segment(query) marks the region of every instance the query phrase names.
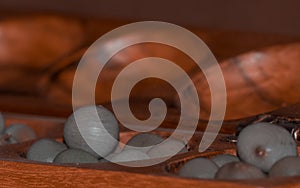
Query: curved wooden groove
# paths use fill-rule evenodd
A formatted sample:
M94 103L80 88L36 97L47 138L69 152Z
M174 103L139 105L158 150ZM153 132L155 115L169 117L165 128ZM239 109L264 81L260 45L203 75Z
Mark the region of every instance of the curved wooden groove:
M128 22L112 22L85 19L54 15L32 15L28 16L4 17L0 22L1 39L0 48L0 71L1 75L0 88L0 109L8 111L60 116L65 117L71 113L70 90L75 67L81 56L90 44L103 34ZM238 125L251 122L257 121L260 115L244 119L246 117L268 111L289 104L299 102L299 44L290 42L300 41L298 37L293 37L263 34L216 31L193 29L192 31L203 39L208 45L216 56L218 60L222 60L221 66L229 89L229 104L228 119L242 118L238 120L225 121L220 132L233 135ZM224 181L185 179L164 172L164 167L171 162L185 159L198 155L207 155L222 152L227 148L232 149L232 144L223 142L217 139L215 144L208 153L190 153L176 156L165 163L152 168L130 169L110 164L94 166L90 165L75 166L71 165L60 166L30 162L21 157L32 142L0 147L0 179L3 187L46 187L50 186L57 187L68 186L143 187L210 187L300 187L299 177L282 178L244 181ZM193 66L182 63L191 61L183 54L169 47L147 44L127 49L116 55L112 61L117 64L108 68L105 74L107 82L101 87L108 88L112 78L122 67L134 59L149 55L159 55L179 61L187 71L194 71ZM40 137L62 138L63 119L29 117L7 114L7 124L15 122L25 123L34 128ZM171 111L163 125L164 129L174 128L179 115L178 111L175 107L174 96L171 90L159 95L166 98ZM299 118L299 104L288 109L283 109L266 114L270 115ZM145 104L156 95L145 90L144 87L137 87L137 93L144 93L144 98L136 94L135 103L141 101ZM200 73L193 77L202 97L206 101L208 94L203 91L206 86ZM137 105L137 116L143 118L147 117L147 112ZM206 126L206 121L199 121L198 131L203 131ZM275 80L276 88L272 88L268 79ZM103 96L99 101L107 104L107 96ZM254 95L251 100L241 90ZM278 44L286 44L265 49L260 48ZM256 49L258 51L238 55ZM151 86L154 81L150 81L145 84ZM167 85L160 85L160 89L165 89ZM247 107L245 97L252 108ZM207 110L209 112L209 104L205 102ZM241 79L243 88L239 87ZM286 64L287 59L292 63ZM294 91L289 92L292 87Z
M168 186L177 187L197 187L201 186L210 187L220 187L229 188L240 187L240 183L216 181L212 185L210 180L197 180L176 178L172 177L148 175L124 172L108 171L85 169L73 167L67 167L43 165L36 164L35 165L24 163L1 161L0 164L0 180L3 182L1 186L10 187L18 187L22 186L31 187L43 187L47 186L60 187L97 187L101 186L108 187L170 187ZM245 184L244 187L256 187Z
M223 72L227 91L227 107L225 117L227 120L247 117L277 109L286 106L300 102L299 72L300 70L300 43L292 43L287 45L279 45L255 51L250 52L231 58L220 63L220 66ZM199 73L193 77L193 80L197 89L202 103L201 104L205 112L210 112L211 104L211 98L208 84L203 74ZM209 114L201 114L203 119L207 119Z
M10 96L8 97L3 94L3 102L0 96L0 109L9 111L61 116L66 116L71 110L71 93L72 80L75 70L76 65L86 48L99 37L110 30L127 23L126 21L113 21L97 20L82 18L73 18L63 15L50 15L30 14L32 15L2 16L0 23L1 32L0 55L0 67L9 65L16 67L13 69L0 69L2 78L0 82L0 90ZM191 30L202 39L208 45L219 60L223 60L251 50L273 45L278 44L285 44L298 41L298 37L241 32L216 31L192 28ZM98 89L102 91L97 100L100 103L106 103L110 97L102 93L109 93L112 79L120 70L124 65L135 59L150 55L163 57L173 60L184 68L188 73L191 69L190 60L183 54L169 47L153 45L149 45L136 46L125 50L114 57L112 61L115 66L110 66L107 73L104 74L104 82ZM236 79L228 70L238 68L235 63L237 61L243 61L243 67L248 66L247 61L252 59L251 54L222 62L222 68L224 69L230 95L227 119L231 119L245 117L253 114L256 109L246 111L250 112L241 113L240 109L234 109L238 102L232 102L231 98L235 98ZM155 90L161 91L167 86L154 80L143 83L143 86L137 86L133 93L135 98L146 98L161 97L165 99L169 105L174 106L174 92L169 89L163 92L155 93ZM258 101L263 105L258 112L265 112L280 106L285 102L290 105L294 100L282 99L273 99L275 105L269 105L262 101ZM203 102L207 106L201 110L208 112L203 114L203 118L208 118L209 106L206 99L207 93L200 94ZM259 52L268 54L277 59L276 53L258 49ZM283 51L281 47L278 51L278 57L282 57L281 53L291 54L288 49ZM49 103L49 113L41 107L45 103ZM32 101L36 107L32 108L28 104L27 100ZM11 107L10 102L12 103L18 100L18 106ZM193 81L197 82L200 76L196 76ZM252 75L257 70L250 70ZM206 86L199 85L199 90ZM248 68L243 68L244 69L248 75ZM269 99L270 93L264 99ZM251 80L254 79L249 73ZM153 87L154 83L159 85ZM61 107L65 109L62 113ZM292 47L287 47L293 51ZM261 83L257 85L261 88ZM245 96L237 95L241 98ZM253 57L257 56L252 53ZM28 95L25 97L20 95Z

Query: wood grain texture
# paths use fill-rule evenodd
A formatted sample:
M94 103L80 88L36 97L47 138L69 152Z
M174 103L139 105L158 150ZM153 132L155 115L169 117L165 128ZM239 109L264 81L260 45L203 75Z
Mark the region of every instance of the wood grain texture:
M279 45L246 53L229 59L224 61L220 64L224 76L227 93L227 106L225 119L236 119L250 116L270 111L299 102L300 100L299 74L300 68L300 43L294 43L286 45ZM201 114L204 119L208 119L211 106L211 95L206 79L202 73L194 75L193 80L197 89L202 107L203 113Z
M2 161L0 163L0 178L3 187L101 187L99 186L108 187L170 187L197 187L201 186L210 187L215 187L219 186L231 188L240 187L240 183L218 181L211 184L211 181L205 180L190 180L172 177L147 175L133 173L97 170L77 168L75 167L65 167L45 165L36 165L21 163ZM251 187L246 185L243 187Z
M71 113L71 94L72 82L76 66L89 45L102 35L110 30L129 22L72 18L60 15L19 15L17 16L3 16L0 21L0 110L16 112L50 115L66 117ZM197 28L190 29L205 41L220 62L228 89L228 103L227 118L220 131L232 136L238 125L252 116L286 105L299 102L299 72L300 48L299 43L291 43L300 40L296 37L250 33L205 30ZM268 179L253 181L229 181L201 180L180 178L173 174L166 171L166 167L178 162L200 155L207 156L222 152L234 152L234 145L217 139L208 153L190 153L176 156L163 164L149 168L141 168L129 169L108 163L95 165L57 165L37 163L24 159L24 155L32 142L4 146L0 147L0 179L2 187L125 187L254 187L300 187L299 177ZM149 56L158 56L170 59L185 69L194 80L203 103L203 111L202 118L206 120L209 113L209 93L201 72L195 71L193 62L183 53L171 47L153 44L142 44L126 49L115 55L103 75L103 79L97 88L97 102L102 103L110 108L110 89L114 78L120 71L124 67L134 60ZM176 94L169 85L159 80L147 80L141 85L137 85L132 92L133 104L135 114L142 119L149 115L147 105L152 97L162 97L167 103L169 107L168 115L162 126L163 129L171 130L175 128L179 115ZM28 124L36 131L39 137L49 137L62 139L63 119L55 118L6 114L6 123L21 122ZM274 112L286 116L294 116L299 109L293 106L293 110L283 110ZM196 130L200 131L205 130L207 122L201 119ZM122 132L122 139L127 140L132 133ZM190 145L200 142L199 136ZM231 120L236 118L243 118L238 120Z
M1 16L0 25L0 52L0 110L9 111L61 116L67 116L71 111L71 96L73 76L78 62L90 44L105 33L129 22L125 21L117 21L99 20L59 15L44 15L38 14L24 15L13 15ZM264 53L259 48L277 44L284 44L300 40L295 36L271 35L267 34L225 31L217 31L197 28L190 29L204 41L220 61L257 48L259 53ZM97 88L97 103L110 103L110 90L113 80L120 70L134 60L144 57L153 56L163 57L173 61L189 73L194 66L190 59L180 51L167 46L151 44L143 44L128 48L115 55L106 69ZM148 101L154 97L162 97L170 107L176 105L173 97L177 95L167 83L151 79L136 86L132 93L133 100L141 100L147 106ZM229 102L228 108L232 111L226 116L230 119L244 116L240 110L234 110L237 103ZM235 94L236 81L234 76L230 77L226 78L229 83L228 90ZM223 70L228 73L229 67L238 68L232 60L221 62ZM240 61L247 66L252 57L240 57ZM271 109L270 106L262 106L260 112ZM243 71L251 71L255 74L254 66L251 70L247 68ZM292 102L285 98L280 100L288 103ZM271 56L277 57L276 52L272 52ZM203 119L207 118L207 114L203 114ZM278 53L283 53L279 48ZM273 65L267 62L263 64ZM233 93L232 98L237 97ZM207 109L203 108L203 112Z
M208 188L212 187L237 188L242 187L246 188L251 187L284 187L286 188L299 186L299 184L295 178L286 178L284 183L282 179L272 180L267 180L267 183L262 183L260 180L255 183L248 182L242 183L240 181L234 182L215 181L207 180L198 180L161 176L146 175L133 173L85 169L73 167L65 167L45 165L35 165L23 163L0 161L0 179L3 183L0 186L7 187L97 187L101 186L108 187L131 187L135 188L144 187L173 187L177 188L186 187L208 187Z

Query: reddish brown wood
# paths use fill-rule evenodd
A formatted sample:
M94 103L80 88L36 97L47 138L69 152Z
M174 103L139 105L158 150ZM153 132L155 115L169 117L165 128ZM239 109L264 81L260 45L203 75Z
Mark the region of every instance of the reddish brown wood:
M128 22L118 21L96 20L54 15L19 15L17 16L3 16L0 22L0 110L4 111L51 115L58 117L67 117L71 112L71 89L73 76L78 62L89 45L102 35L110 30ZM299 70L300 48L299 43L292 44L292 42L299 41L298 37L240 32L216 31L193 28L191 30L205 41L220 62L228 89L228 102L227 119L241 118L265 112L289 104L299 102ZM159 165L147 168L127 168L109 163L93 165L64 165L46 164L29 161L23 157L32 142L10 145L0 146L0 176L1 186L8 187L65 187L81 186L88 187L96 186L113 187L251 187L300 187L299 177L268 179L253 181L222 181L179 178L176 174L176 165L196 156L204 156L209 157L218 153L235 153L234 145L217 139L208 152L198 153L194 151L190 153L178 155ZM193 78L203 102L204 111L209 112L209 96L202 74L194 70L194 64L187 56L177 50L167 46L152 44L135 45L120 52L111 60L112 64L103 74L104 78L97 88L97 101L109 107L110 89L113 79L121 69L132 61L146 56L158 56L170 59L185 69ZM175 128L180 114L177 105L176 94L169 85L155 79L146 81L141 85L137 85L132 92L133 102L133 110L137 116L143 119L148 117L147 104L152 97L163 97L169 106L168 116L162 126L166 131L160 134L168 135ZM50 137L62 140L62 132L64 119L48 117L28 116L12 114L5 114L7 124L18 122L27 124L35 130L39 137ZM251 122L252 117L244 119L225 121L220 132L229 135L234 133L237 125L245 121ZM287 116L294 116L299 113L299 107L287 110L285 109L272 113ZM121 140L125 142L134 134L122 128ZM190 143L190 148L195 149L200 140L200 133ZM206 121L200 120L197 131L205 131ZM209 113L202 113L202 118L207 119ZM282 45L261 49L263 47L278 45ZM218 137L223 138L224 134Z
M99 170L85 169L73 167L65 167L45 165L22 163L0 161L0 178L2 182L2 186L13 187L27 186L28 187L46 187L50 186L57 187L97 187L101 186L106 187L170 187L168 186L177 187L197 187L201 186L210 187L220 187L229 188L240 187L240 183L230 182L224 182L218 181L211 184L211 181L205 180L192 180L162 176L157 176L123 172L107 171ZM246 184L244 187L253 187Z
M33 14L31 15L16 15L2 16L0 23L1 34L0 53L0 70L1 74L0 89L0 110L60 116L66 117L71 111L71 92L73 76L78 62L89 45L106 32L130 22L121 21L97 20L56 15L47 15ZM300 40L295 36L289 36L242 32L222 31L217 31L198 28L190 28L194 33L202 38L220 61L251 50L277 44L284 44ZM145 44L131 47L117 54L112 60L112 64L102 76L102 81L97 88L97 103L110 103L110 89L112 81L121 68L136 59L149 56L156 56L168 58L181 66L189 73L193 68L193 64L189 58L181 52L170 47L154 44ZM132 97L147 101L154 97L162 97L170 106L174 106L177 101L173 101L171 96L177 94L165 83L152 79L136 86L132 93ZM241 110L235 107L240 105L240 99L232 101L236 96L235 91L239 86L231 72L237 68L236 61L232 59L223 63L222 67L224 71L230 95L228 106L227 119L243 117L247 115L252 115L256 108L252 110ZM275 59L283 57L292 61L295 55L286 52L282 48L270 51L257 51L270 56L271 60L261 60L265 66L277 67ZM260 113L273 109L283 103L293 103L295 98L283 98L270 105L262 102L264 106L259 106ZM250 78L257 71L255 67L249 68L250 61L255 54L251 53L248 55L240 56L238 60L247 67L244 71L251 71ZM297 66L281 72L292 75ZM209 108L208 104L207 107L202 109L204 113ZM207 114L203 113L203 118L207 120ZM245 97L239 93L237 97ZM203 104L207 104L206 98ZM199 85L199 90L203 87ZM285 92L284 88L280 92ZM255 98L250 103L254 102Z
M286 45L279 45L246 53L229 59L224 61L220 64L224 76L227 93L227 105L225 119L235 119L242 118L270 111L299 102L300 100L299 74L300 68L300 43L293 43ZM206 80L203 74L199 73L193 77L199 96L204 113L201 114L203 119L208 119L211 105L210 91Z

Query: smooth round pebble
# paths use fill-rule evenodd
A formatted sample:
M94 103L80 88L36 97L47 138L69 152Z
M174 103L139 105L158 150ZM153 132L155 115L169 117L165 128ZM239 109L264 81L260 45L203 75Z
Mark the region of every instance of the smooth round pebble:
M300 176L300 157L286 157L276 162L272 167L269 173L269 176L272 177L289 176Z
M218 170L218 166L211 160L206 158L199 157L188 161L188 162L183 165L179 172L179 176L186 177L197 178L210 179L214 178L215 175Z
M58 155L57 154L67 149L67 146L64 144L51 139L40 139L32 144L29 149L26 155L27 159L36 161L45 162L53 162L54 158Z
M241 162L232 162L224 165L219 169L215 176L216 179L250 179L265 178L266 176L260 169L252 165Z
M150 149L151 149L151 146L154 146L160 143L164 140L160 135L152 133L139 133L141 134L137 134L130 139L126 144L124 148L124 150L128 149L132 149L131 148L127 146L140 147L137 149L146 152Z
M211 158L212 161L216 163L218 167L221 167L226 164L232 162L236 162L240 161L239 158L233 155L229 154L220 154L218 155L214 156L216 157Z
M98 163L98 159L89 153L83 150L77 149L68 149L63 151L56 156L54 160L55 163Z
M170 138L168 138L168 139L157 145L151 148L147 153L148 156L153 159L156 158L160 158L173 156L179 153L183 153L188 152L187 148L186 148L184 143L182 141Z
M238 137L237 143L237 147L238 155L241 160L253 165L261 169L266 172L269 172L270 169L275 162L287 156L297 156L297 149L296 144L293 138L287 130L279 126L268 123L256 123L248 126L241 131Z
M11 144L15 143L19 143L31 140L38 138L37 137L33 129L25 125L21 124L12 124L11 126L7 127L3 134L5 134L11 137L7 139L7 143Z
M109 154L114 151L118 144L119 132L118 122L112 113L108 110L102 106L86 106L78 109L68 118L65 124L64 129L64 137L65 141L70 148L74 148L81 149L88 152L98 158L107 156ZM92 109L96 108L97 112L96 114L92 113ZM76 121L74 120L76 115Z
M115 155L111 157L110 161L115 162L125 162L134 161L145 160L149 159L149 156L145 153L138 150L126 150L122 151L122 152Z

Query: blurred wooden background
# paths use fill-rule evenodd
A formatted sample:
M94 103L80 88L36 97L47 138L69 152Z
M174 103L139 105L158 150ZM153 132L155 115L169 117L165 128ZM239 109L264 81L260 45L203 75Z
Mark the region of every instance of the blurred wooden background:
M243 117L272 110L279 107L299 102L297 83L297 77L294 73L299 70L299 45L276 47L271 49L262 49L275 45L286 44L299 41L300 37L299 12L299 1L288 0L284 2L267 0L241 1L233 0L225 1L198 1L194 0L184 3L177 1L162 1L141 2L136 0L128 1L89 1L89 3L77 0L71 3L67 0L59 1L45 1L29 0L20 2L14 0L0 2L0 73L0 110L5 111L61 116L66 117L71 111L71 94L72 78L78 62L88 46L103 34L117 27L134 21L149 20L159 20L171 22L186 27L196 34L207 44L224 68L226 80L232 80L230 88L234 93L230 94L227 119ZM100 92L99 103L108 103L111 82L110 78L118 72L119 68L137 58L159 55L178 62L188 62L189 60L177 51L170 48L148 44L123 51L114 58L111 62L122 65L114 70L110 69L106 77L109 81L98 88ZM261 97L260 91L245 103L244 98L249 95L235 93L241 89L239 83L233 84L239 72L233 67L239 64L245 65L245 70L252 71L249 78L259 72L259 67L252 67L251 61L256 55L253 51L259 52L271 58L259 63L263 68L272 67L279 67L275 71L279 71L287 75L293 73L291 78L287 77L272 77L271 81L265 83L259 80L254 83L246 79L245 89L250 95L254 92L253 88L262 85L264 89L263 92L272 93L278 93L275 97L271 94ZM136 97L144 96L145 100L154 97L161 97L167 100L169 105L176 108L176 95L168 85L153 80L146 83L148 90L144 86L136 87L132 95ZM209 116L209 98L204 91L204 120ZM194 77L194 81L200 84L199 88L207 88L201 83L201 74ZM154 89L169 88L168 92L162 93L148 92ZM282 82L278 89L273 87L277 82ZM270 102L263 101L270 96L274 99ZM250 55L237 56L251 51ZM158 83L158 86L152 87L153 83ZM232 71L237 73L230 77ZM287 90L294 87L295 91ZM282 61L288 65L282 65Z
M27 13L32 12L41 12L43 13L50 12L62 13L70 15L77 15L89 17L122 20L157 20L170 22L184 26L193 27L209 28L219 30L228 30L271 33L278 33L292 35L300 35L300 26L299 22L300 14L300 2L297 0L250 0L246 1L234 0L212 0L208 1L204 0L191 0L187 1L175 0L154 0L148 1L130 0L126 1L112 0L91 0L87 1L81 0L46 0L42 1L36 0L26 0L22 1L14 0L8 1L0 1L0 12L23 12Z

